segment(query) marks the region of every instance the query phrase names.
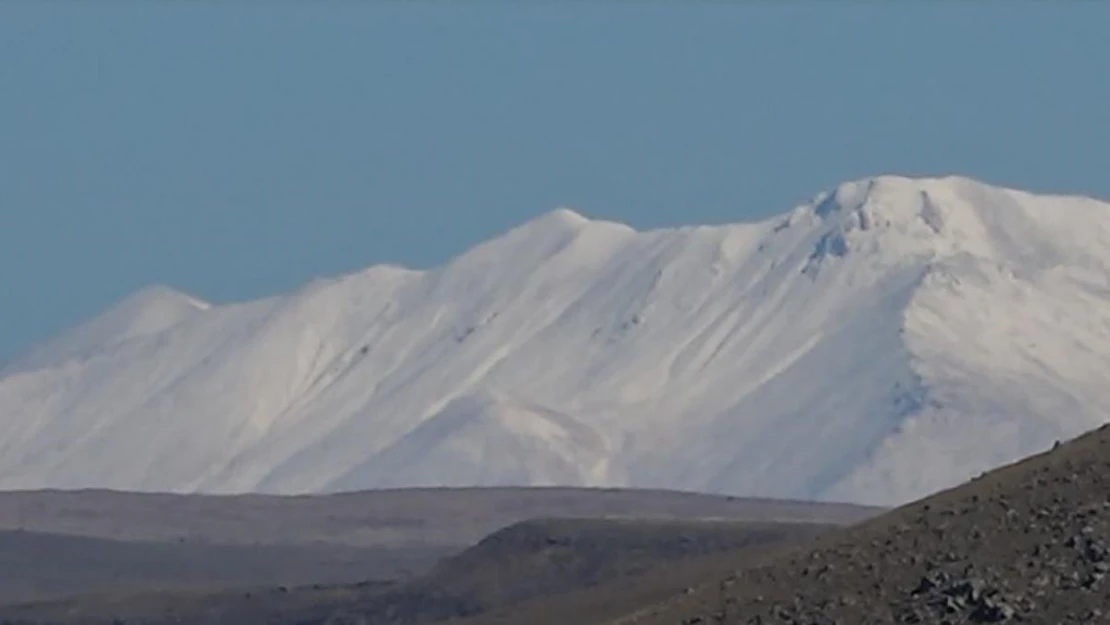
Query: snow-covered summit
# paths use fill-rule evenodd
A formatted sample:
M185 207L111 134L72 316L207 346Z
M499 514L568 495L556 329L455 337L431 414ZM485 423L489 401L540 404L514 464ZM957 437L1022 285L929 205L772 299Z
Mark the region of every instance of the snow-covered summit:
M590 219L571 208L567 207L559 207L542 215L531 222L534 227L541 228L565 228L575 230L579 229L589 223Z
M1104 422L1110 406L1103 374L1110 366L1110 205L1088 198L1036 195L961 178L878 177L841 184L783 214L753 223L638 232L625 225L586 218L566 208L551 211L472 248L442 267L423 272L385 265L311 284L287 296L214 307L163 289L143 292L17 362L0 377L0 488L103 486L143 490L306 492L387 486L443 484L562 484L651 486L759 495L896 503L945 487Z
M148 336L162 331L194 315L210 308L210 304L190 295L160 284L154 284L143 288L127 297L96 317L29 351L10 365L9 370L39 368L60 363L66 359L88 357L135 337Z

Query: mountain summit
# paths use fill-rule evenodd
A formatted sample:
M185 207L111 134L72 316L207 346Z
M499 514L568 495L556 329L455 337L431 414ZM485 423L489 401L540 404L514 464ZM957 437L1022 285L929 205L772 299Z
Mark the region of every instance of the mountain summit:
M1110 412L1110 242L1110 205L1088 198L1036 195L956 177L921 179L884 176L842 184L777 217L756 223L643 232L558 209L469 250L443 267L424 272L384 266L308 286L291 295L213 307L170 294L136 298L15 363L0 379L0 488L77 487L210 492L311 492L388 486L517 484L622 485L887 504L909 501L1098 426Z

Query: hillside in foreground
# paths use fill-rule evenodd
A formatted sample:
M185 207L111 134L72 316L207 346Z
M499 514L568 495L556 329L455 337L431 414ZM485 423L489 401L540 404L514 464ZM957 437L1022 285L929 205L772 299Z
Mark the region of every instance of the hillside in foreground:
M447 559L431 573L372 600L328 609L328 624L357 623L362 618L384 625L429 623L479 614L550 596L554 601L567 593L623 579L637 579L646 572L721 553L735 553L749 549L804 540L830 529L831 525L811 523L752 523L729 521L639 521L558 520L525 522L495 533L456 557Z
M831 532L808 544L766 556L757 562L737 561L735 571L704 581L691 593L637 611L622 618L603 621L606 625L777 624L806 625L914 623L924 624L1014 622L1052 625L1110 623L1110 428L1104 426L1054 450L992 472L969 483L890 512L852 528Z
M555 594L521 597L518 605L490 605L490 611L457 621L458 625L505 625L525 622L543 625L572 622L587 625L823 625L907 623L933 624L1015 622L1051 625L1107 622L1110 588L1110 426L1105 426L1048 451L983 475L963 485L847 527L787 542L769 543L655 564L607 579L581 590L556 587ZM499 574L525 585L538 570L543 576L559 570L557 558L538 568L527 565L543 548L497 553L497 535L471 553L487 555L470 562L466 554L444 562L442 572L461 562L470 582L458 570L428 587L420 605L435 605L424 599L453 597L450 590L492 576L493 584L478 583L470 588L500 588ZM323 622L335 625L421 621L417 618L390 621L405 611L378 610L380 599L403 587L395 586L354 593L328 589L311 601L314 610L325 604L335 609L326 618L321 612L272 614L240 623L286 625ZM30 623L100 623L104 620L79 620L73 604L9 608L1 617L16 622L27 616ZM574 524L566 521L543 527L545 532L523 531L522 537L543 537L543 533ZM650 537L654 549L675 539L674 532ZM636 531L618 530L635 543ZM571 563L589 562L579 551ZM132 602L117 604L129 608L144 604Z

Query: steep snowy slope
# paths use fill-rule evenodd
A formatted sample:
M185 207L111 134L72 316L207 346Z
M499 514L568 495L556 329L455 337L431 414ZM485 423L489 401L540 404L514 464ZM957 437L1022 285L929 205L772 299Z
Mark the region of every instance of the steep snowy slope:
M140 298L17 363L0 380L0 488L99 486L141 490L302 492L426 484L548 484L656 486L743 494L896 503L942 488L1100 424L1110 412L1110 389L1102 379L1110 364L1110 205L1083 198L1038 196L958 178L914 179L887 176L843 184L782 216L759 223L641 232L558 209L469 251L443 267L426 273L387 266L309 285L291 295L229 306L166 306L167 297Z

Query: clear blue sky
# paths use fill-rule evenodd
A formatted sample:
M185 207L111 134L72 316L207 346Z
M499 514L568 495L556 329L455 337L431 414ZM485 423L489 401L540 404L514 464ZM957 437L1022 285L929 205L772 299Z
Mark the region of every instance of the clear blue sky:
M957 173L1030 189L1110 196L1110 2L689 2L351 2L7 2L0 12L0 359L92 314L147 283L162 282L217 302L286 291L310 279L386 261L431 266L490 236L558 205L643 227L752 219L783 211L840 180L888 172L919 174Z

